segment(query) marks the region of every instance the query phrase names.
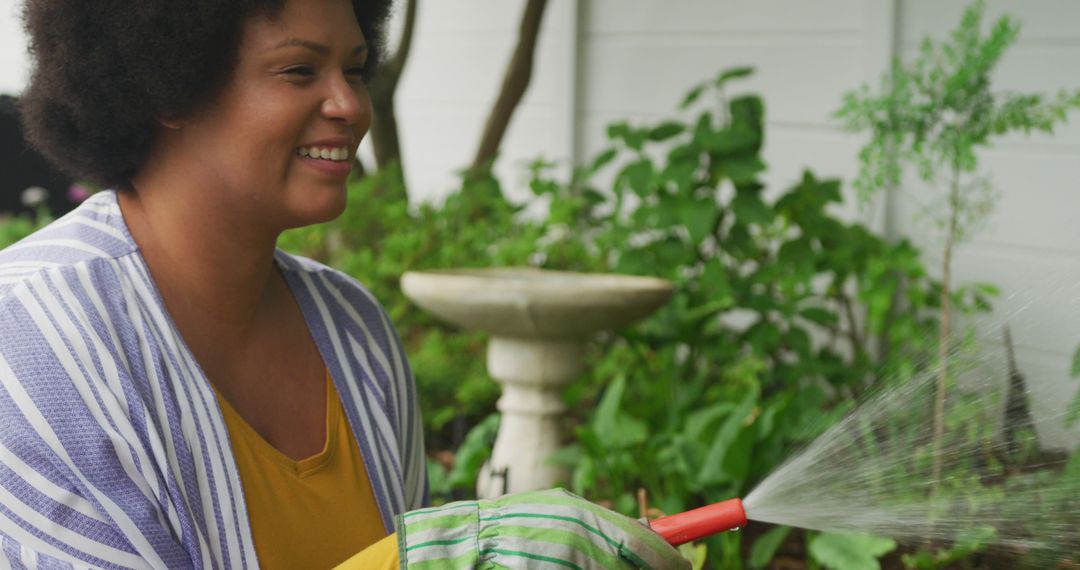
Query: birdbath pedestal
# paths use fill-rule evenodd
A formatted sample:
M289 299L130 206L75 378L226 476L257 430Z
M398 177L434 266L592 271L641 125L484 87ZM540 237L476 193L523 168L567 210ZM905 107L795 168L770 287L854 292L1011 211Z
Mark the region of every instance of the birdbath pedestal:
M492 456L479 475L478 496L489 499L503 494L550 488L562 479L562 470L545 462L561 446L560 417L566 410L562 397L562 387L582 373L585 342L595 332L625 327L651 314L671 298L673 284L656 278L609 274L568 273L528 268L495 268L408 272L401 278L402 290L414 303L441 319L464 328L489 332L487 371L502 387L502 395L497 405L502 417Z

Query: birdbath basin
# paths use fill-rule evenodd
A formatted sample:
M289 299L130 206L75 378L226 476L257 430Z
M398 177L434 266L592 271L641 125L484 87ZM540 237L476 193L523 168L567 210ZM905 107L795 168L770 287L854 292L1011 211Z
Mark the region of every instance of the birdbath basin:
M485 499L508 493L548 488L560 481L563 472L545 461L561 445L560 417L566 410L560 390L583 371L584 342L595 332L625 327L651 314L669 300L674 286L668 281L650 277L562 272L527 268L493 268L489 269L455 269L405 273L401 281L403 292L417 305L441 319L467 329L487 331L490 335L487 357L488 372L503 388L498 408L503 414L491 459L482 470L478 483L478 494Z

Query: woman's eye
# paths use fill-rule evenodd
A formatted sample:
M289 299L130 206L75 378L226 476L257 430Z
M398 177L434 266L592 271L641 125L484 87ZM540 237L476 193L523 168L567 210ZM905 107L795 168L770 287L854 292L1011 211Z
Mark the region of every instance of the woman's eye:
M296 66L282 70L285 75L305 78L314 76L315 72L313 68L309 66Z
M366 80L367 78L366 68L362 66L357 67L353 67L346 69L346 75L352 79L361 80Z

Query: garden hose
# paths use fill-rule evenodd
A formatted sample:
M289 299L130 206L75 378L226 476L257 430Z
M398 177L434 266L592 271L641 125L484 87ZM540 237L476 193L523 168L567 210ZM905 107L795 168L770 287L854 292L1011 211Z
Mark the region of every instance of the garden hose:
M649 522L653 531L659 534L673 547L710 535L743 527L748 523L741 499L735 498L681 513L659 518Z

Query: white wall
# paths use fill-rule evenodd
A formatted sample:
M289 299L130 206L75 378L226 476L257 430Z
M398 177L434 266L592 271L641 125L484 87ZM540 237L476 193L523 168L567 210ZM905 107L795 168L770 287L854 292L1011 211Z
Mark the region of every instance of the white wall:
M436 0L420 2L412 49L398 91L396 102L406 176L415 200L438 199L458 184L455 172L471 164L488 113L495 98L515 44L524 0L456 0L450 3ZM521 198L529 196L523 175L525 162L542 155L552 158L567 158L572 136L573 32L576 12L574 0L550 0L542 25L531 84L510 125L495 169L514 196Z
M0 94L17 94L21 92L27 79L28 71L28 59L26 40L19 15L21 8L22 0L0 0Z
M868 3L858 0L819 0L811 3L782 0L683 0L679 2L627 2L623 0L593 0L585 1L583 55L584 60L582 126L586 156L603 148L605 125L615 120L653 121L671 115L688 88L732 66L753 65L757 71L750 79L732 84L734 94L745 91L759 92L765 97L767 125L764 157L770 168L765 180L770 189L795 183L804 167L812 165L820 176L848 175L854 170L855 139L840 132L828 118L838 105L841 93L863 79L870 70L864 69L863 51L869 47L863 33Z

